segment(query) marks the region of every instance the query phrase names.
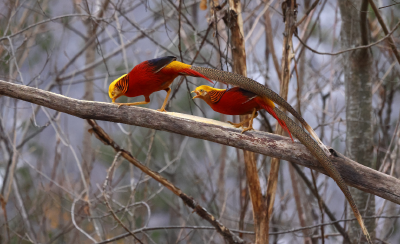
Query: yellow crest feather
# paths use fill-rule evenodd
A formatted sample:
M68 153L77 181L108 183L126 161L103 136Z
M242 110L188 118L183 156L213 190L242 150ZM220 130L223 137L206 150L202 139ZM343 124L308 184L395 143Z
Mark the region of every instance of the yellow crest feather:
M114 91L116 83L128 74L125 74L123 75L117 79L112 82L109 86L109 97L111 98L115 97L112 95L113 90Z

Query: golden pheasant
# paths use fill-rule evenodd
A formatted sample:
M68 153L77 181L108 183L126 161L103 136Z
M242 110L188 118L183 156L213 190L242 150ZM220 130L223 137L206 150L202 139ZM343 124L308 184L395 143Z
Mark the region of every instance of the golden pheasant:
M200 98L206 102L214 111L228 115L242 115L251 114L250 118L237 124L227 121L237 128L242 126L243 127L245 123L249 122L249 126L243 129L242 133L249 130L252 130L253 120L258 115L257 111L264 109L275 118L278 122L287 132L293 141L291 134L284 121L278 118L274 111L275 104L270 100L268 98L259 96L254 93L238 87L234 87L229 89L219 89L204 85L197 87L193 92L197 94L192 98Z
M123 105L130 106L150 103L150 94L151 94L157 91L164 90L168 92L162 106L162 107L158 110L164 112L171 90L170 85L178 75L184 75L197 77L201 77L213 83L211 80L198 72L191 69L191 65L186 64L176 61L176 57L170 56L154 59L145 61L135 66L129 73L122 76L112 82L109 87L109 96L112 100L113 104L119 96L135 97L143 95L145 97L145 101L130 103L115 103L120 106Z

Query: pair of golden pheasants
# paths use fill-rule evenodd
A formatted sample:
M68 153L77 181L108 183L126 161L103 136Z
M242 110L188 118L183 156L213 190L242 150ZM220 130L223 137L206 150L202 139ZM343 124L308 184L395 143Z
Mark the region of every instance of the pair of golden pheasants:
M180 75L201 77L211 82L211 80L199 72L191 69L191 65L176 61L176 57L168 56L142 62L133 68L129 73L122 76L111 83L109 87L109 95L113 103L120 96L134 97L143 95L146 101L131 103L117 103L115 104L129 106L146 104L150 102L149 95L155 92L163 90L167 91L167 95L162 106L159 111L164 111L171 91L170 86L175 78ZM288 133L291 138L291 134L284 121L278 118L273 109L275 105L271 100L266 97L259 96L253 92L237 87L229 89L219 89L204 85L197 87L193 92L197 94L192 98L202 98L214 111L228 115L244 115L251 114L252 116L247 120L237 124L229 122L237 127L242 126L249 121L249 126L243 129L242 133L252 129L253 120L257 115L258 110L264 109L273 116Z
M320 140L314 131L295 109L277 94L263 85L249 78L237 74L214 69L194 66L186 64L176 61L176 57L168 56L142 62L136 66L127 74L120 77L112 82L109 87L109 95L113 102L120 106L124 105L128 106L146 104L150 102L149 95L157 91L165 90L167 95L161 108L158 110L164 112L171 90L170 85L179 75L199 77L203 78L209 81L213 80L236 86L238 86L230 89L218 89L204 85L197 87L193 92L197 94L193 97L202 99L215 111L223 114L232 115L242 115L251 114L252 116L246 121L237 124L231 123L238 127L243 126L245 122L249 122L249 126L243 129L242 133L252 129L252 124L253 120L257 115L257 111L264 109L273 116L292 138L292 133L315 156L328 173L330 177L334 179L346 197L368 242L372 243L369 235L357 206L346 184L338 171L330 159L325 146ZM132 103L116 103L115 100L121 96L134 97L142 95L145 97L145 101ZM275 106L275 103L283 107L295 117L311 135L308 134L291 119Z

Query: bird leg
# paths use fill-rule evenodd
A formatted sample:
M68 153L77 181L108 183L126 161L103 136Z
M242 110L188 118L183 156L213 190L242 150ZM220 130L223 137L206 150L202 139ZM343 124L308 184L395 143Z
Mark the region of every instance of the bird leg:
M253 122L254 118L258 116L258 114L256 108L255 109L254 107L253 112L249 120L249 125L248 127L243 129L241 133L243 133L249 130L254 130L252 124L253 126Z
M113 103L118 105L118 108L122 106L130 106L141 105L150 103L150 99L149 96L145 96L145 101L130 103L115 103L115 101L113 98Z
M242 121L238 123L234 123L230 121L226 121L235 127L236 128L243 127L244 124L248 122L251 118L249 118L247 119Z
M163 90L167 91L167 94L163 104L161 108L156 111L165 112L166 112L165 108L167 104L169 96L171 92L171 87L170 89L169 87Z
M245 127L241 133L243 133L249 130L253 130L253 126L252 128L253 123L253 119L258 116L257 110L254 107L251 117L239 123L235 123L228 121L227 122L233 125L237 128L242 127L244 127L244 124L248 122L249 122L249 125L246 129Z

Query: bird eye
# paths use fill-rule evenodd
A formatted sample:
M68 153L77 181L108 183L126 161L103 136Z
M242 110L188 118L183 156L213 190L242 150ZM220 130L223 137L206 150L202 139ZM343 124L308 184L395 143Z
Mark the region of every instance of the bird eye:
M201 88L200 92L204 92L203 88L202 90Z

